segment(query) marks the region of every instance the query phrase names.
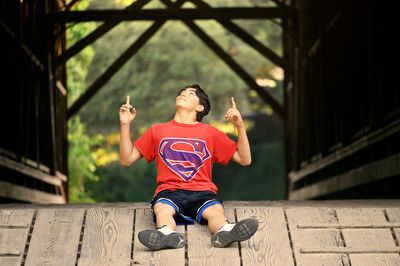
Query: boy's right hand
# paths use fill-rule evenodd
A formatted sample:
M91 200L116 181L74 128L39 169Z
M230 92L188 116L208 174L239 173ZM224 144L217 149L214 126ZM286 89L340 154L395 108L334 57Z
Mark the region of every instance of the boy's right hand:
M135 119L136 115L136 110L130 103L130 98L131 97L127 96L126 103L121 106L119 112L120 123L123 124L129 124Z
M235 102L234 97L231 97L231 104L232 104L231 108L229 108L225 115L225 118L232 123L237 127L242 127L243 125L243 120L239 111L236 107L236 103Z

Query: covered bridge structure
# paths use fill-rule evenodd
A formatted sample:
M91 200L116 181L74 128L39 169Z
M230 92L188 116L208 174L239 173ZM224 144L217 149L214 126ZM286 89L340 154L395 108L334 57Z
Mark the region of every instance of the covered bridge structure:
M386 2L365 1L361 3L352 1L274 0L266 7L255 1L251 7L213 7L212 1L190 0L197 8L180 8L186 1L161 0L165 9L142 9L151 0L137 0L123 10L100 10L70 11L78 1L50 0L17 0L0 2L0 36L2 43L0 68L1 85L0 110L1 123L0 138L0 202L12 201L46 203L64 203L68 202L67 135L67 120L75 114L157 31L168 20L180 20L220 58L253 90L269 105L285 123L285 158L288 199L379 198L399 198L400 148L400 92L395 67L390 63L399 60L398 42L395 37L396 11ZM122 21L153 20L153 24L112 63L69 109L66 104L68 92L65 62ZM203 19L215 20L259 53L284 70L284 105L278 102L237 62L194 22ZM283 29L283 56L278 55L232 21L238 19L278 19ZM85 21L105 21L98 28L66 50L65 23L78 23Z
M400 91L395 64L399 59L399 41L395 39L397 11L389 1L361 1L271 0L271 6L258 5L267 1L249 1L253 7L213 7L213 1L187 0L197 7L189 9L180 8L186 0L161 0L165 9L142 9L150 0L136 0L124 10L102 10L70 11L79 0L13 0L0 2L0 120L0 233L0 265L333 265L400 265L400 144ZM252 239L225 249L216 249L211 246L206 228L195 225L178 228L187 235L188 240L184 249L151 252L144 249L137 241L138 231L152 225L149 207L143 203L72 205L59 203L68 203L67 122L151 37L168 20L181 20L254 91L269 105L285 123L285 155L287 199L297 201L267 202L226 202L227 217L233 221L254 216L260 223L260 228ZM65 62L120 22L127 20L151 20L154 24L129 46L71 107L66 107L68 91ZM203 19L214 19L284 71L284 105L280 104L237 62L194 22ZM283 56L279 56L232 21L236 19L278 19L283 29ZM65 35L66 22L105 21L98 28L67 49ZM337 201L298 201L305 199L348 199Z

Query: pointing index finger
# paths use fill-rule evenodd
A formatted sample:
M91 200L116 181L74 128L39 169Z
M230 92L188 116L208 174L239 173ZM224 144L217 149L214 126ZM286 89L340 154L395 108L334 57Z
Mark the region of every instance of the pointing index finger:
M236 109L236 104L234 98L235 97L231 97L232 108L235 109Z

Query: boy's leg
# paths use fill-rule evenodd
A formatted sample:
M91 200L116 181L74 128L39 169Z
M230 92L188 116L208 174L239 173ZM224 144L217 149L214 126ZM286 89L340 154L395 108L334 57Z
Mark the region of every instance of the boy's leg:
M174 230L176 229L176 223L173 217L175 214L175 209L171 206L167 204L159 202L154 206L153 211L156 218L157 227L161 228L162 227L166 225L167 226L171 229Z
M255 219L246 219L234 224L229 224L226 219L224 214L224 210L221 204L217 204L209 207L203 211L202 217L208 221L208 227L210 231L213 235L211 239L213 246L218 247L225 247L229 245L234 242L238 242L243 241L248 239L255 234L258 228L258 221Z
M186 238L184 234L175 231L176 227L175 221L173 217L175 214L175 209L171 206L165 203L157 202L153 208L154 213L156 217L157 225L158 229L149 229L143 230L139 232L138 237L141 243L147 247L152 250L157 250L169 248L182 248L185 244Z
M227 219L224 213L224 210L221 204L216 204L211 206L204 210L202 216L208 223L208 228L211 233L214 234L224 225L228 223Z

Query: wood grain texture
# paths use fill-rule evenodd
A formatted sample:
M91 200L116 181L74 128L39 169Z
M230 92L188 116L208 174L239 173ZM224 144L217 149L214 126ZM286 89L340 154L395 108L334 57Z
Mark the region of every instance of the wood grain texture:
M76 260L81 228L84 214L84 209L43 209L38 211L37 217L31 240L25 265L27 266L34 265L40 266L47 265L55 265L72 266L76 264Z
M233 243L233 244L225 248L216 248L212 246L211 241L211 234L209 231L207 226L200 225L196 223L195 225L187 225L188 237L188 252L189 266L193 263L196 265L223 265L219 263L221 263L229 258L229 263L234 263L228 265L240 265L240 259L238 245L237 243ZM230 208L225 209L225 214L227 218L231 223L235 221L234 209ZM210 260L210 259L212 259L212 264Z
M347 247L362 248L366 248L380 250L394 248L396 247L395 243L393 239L391 229L343 229L343 236ZM373 208L343 208L337 210L337 214L340 224L347 224L370 225L370 224L387 222L385 216L383 209ZM357 265L400 265L400 256L397 254L388 254L349 254L352 266Z
M388 222L393 223L399 223L400 221L400 207L398 208L386 208L385 210L387 214L388 220ZM396 246L400 246L400 228L394 228L393 231L394 235L394 239Z
M386 208L385 210L387 214L388 220L388 222L393 223L400 223L400 202L398 208Z
M345 265L359 266L400 265L399 245L400 237L400 228L396 227L400 222L400 201L381 201L303 202L299 203L283 202L277 204L250 202L240 202L225 204L227 217L233 222L235 208L239 220L254 216L260 223L259 230L250 240L242 242L240 253L238 244L222 249L213 248L210 241L211 236L206 226L192 225L187 227L188 246L184 248L152 252L138 242L137 235L140 230L155 227L152 221L152 213L145 203L133 204L94 204L57 206L53 205L8 205L4 208L0 208L0 266L23 265L23 257L26 243L35 212L34 208L38 210L24 265L73 265L85 266L140 265L164 265L168 266L201 265L292 265L295 258L295 265ZM84 214L87 210L78 262L76 260ZM185 228L179 225L178 231L185 232ZM133 247L133 259L129 259ZM291 242L294 249L294 257L291 248ZM290 229L288 234L286 220Z
M293 257L283 209L281 208L237 208L237 217L239 221L248 218L256 218L259 222L259 228L255 235L250 239L241 243L241 250L243 265L294 265Z
M151 209L147 208L136 209L135 230L134 246L133 257L133 263L143 265L164 265L168 266L177 265L185 265L185 248L175 249L169 249L157 251L152 251L147 248L140 243L137 236L139 231L150 228L155 228L155 224L153 222L153 215ZM182 233L186 232L184 226L177 226L177 231Z
M21 225L19 226L25 225L29 227L31 223L34 211L34 210L29 209L25 209L19 210L12 209L10 210L0 210L0 224L1 224L5 226Z
M308 266L309 265L349 265L349 257L344 254L302 254L300 251L301 248L310 248L308 249L316 248L320 249L322 247L343 247L344 243L341 237L340 231L337 229L326 229L322 230L306 229L301 229L297 227L298 224L307 225L326 223L338 223L334 209L328 208L288 208L286 210L295 257L297 266L302 265Z
M79 266L131 266L132 264L130 258L129 260L125 259L111 258L95 259L97 258L79 258L78 263Z
M240 257L227 257L215 256L217 257L197 258L190 258L189 261L189 265L192 266L228 266L240 265Z
M1 257L0 260L0 265L9 266L20 266L21 264L21 258L17 257Z
M354 266L396 266L400 265L400 256L397 254L376 254L372 255L368 254L352 254L350 255L351 261L351 265Z
M128 209L94 208L87 211L81 254L78 265L129 265L131 258L131 250L133 230L134 209ZM93 261L93 263L88 263L89 261Z
M3 226L0 229L0 265L5 265L10 266L17 265L21 265L22 260L24 252L26 242L28 237L30 226L33 217L34 211L32 210L29 209L25 210L0 210L0 224Z

